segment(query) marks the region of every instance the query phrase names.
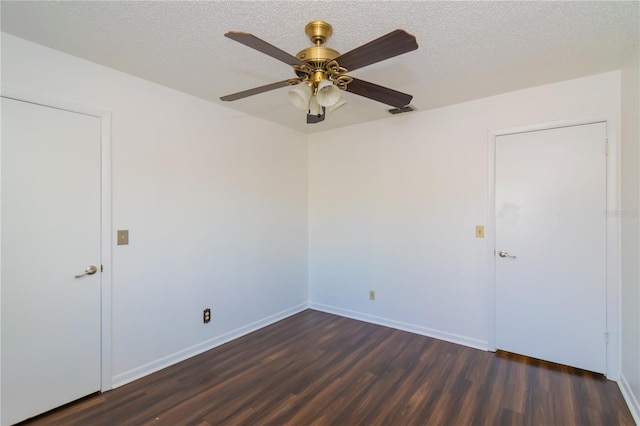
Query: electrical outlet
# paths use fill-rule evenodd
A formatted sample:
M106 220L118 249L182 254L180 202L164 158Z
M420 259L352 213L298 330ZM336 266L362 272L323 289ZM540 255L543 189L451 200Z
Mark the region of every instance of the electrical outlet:
M375 292L374 290L370 290L369 293L369 299L373 301L374 299L375 301Z
M117 245L128 245L129 241L128 230L118 230L117 233Z
M475 233L476 238L484 238L484 226L482 225L476 225L476 235Z
M203 322L205 323L209 323L211 320L211 310L210 308L206 308L203 312Z

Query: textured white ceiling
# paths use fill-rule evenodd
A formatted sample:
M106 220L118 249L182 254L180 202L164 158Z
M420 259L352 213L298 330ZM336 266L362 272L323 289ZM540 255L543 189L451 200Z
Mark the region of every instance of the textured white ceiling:
M620 68L631 54L638 51L640 11L638 1L572 2L345 1L2 1L1 5L2 30L15 35L265 119L306 132L312 132L389 117L386 105L348 93L342 94L347 104L334 112L322 123L306 125L304 113L289 104L286 87L233 102L220 102L221 96L296 76L289 66L222 36L229 30L249 32L293 55L310 44L303 27L312 20L325 20L333 26L333 35L326 45L343 53L400 27L418 37L418 50L354 71L352 76L414 95L412 104L420 111L514 90L598 73Z

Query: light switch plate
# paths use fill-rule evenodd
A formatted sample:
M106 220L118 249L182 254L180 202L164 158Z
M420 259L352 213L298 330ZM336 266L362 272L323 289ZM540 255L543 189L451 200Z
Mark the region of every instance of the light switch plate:
M484 226L482 225L476 225L476 238L484 238Z
M128 245L129 241L128 230L118 230L117 233L117 245Z

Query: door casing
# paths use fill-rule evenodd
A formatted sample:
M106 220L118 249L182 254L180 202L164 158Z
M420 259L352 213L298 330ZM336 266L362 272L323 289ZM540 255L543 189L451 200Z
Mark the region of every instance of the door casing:
M59 109L92 116L100 119L101 157L101 233L100 261L102 266L100 295L101 313L101 357L100 388L103 393L112 388L112 362L111 347L112 341L111 318L112 283L111 276L112 255L111 196L111 112L61 99L51 97L14 88L2 87L0 94L3 97Z
M487 240L488 300L488 349L496 352L496 299L495 232L496 228L495 219L495 169L496 137L505 135L595 123L606 122L608 149L607 160L606 192L606 210L601 213L606 216L606 227L607 231L606 244L607 257L606 262L606 312L606 324L608 336L608 342L606 350L606 378L616 381L620 378L620 346L619 332L620 316L620 271L619 248L620 222L617 216L612 213L620 210L619 162L618 132L619 122L615 114L564 120L489 131L488 137L488 207L486 236Z

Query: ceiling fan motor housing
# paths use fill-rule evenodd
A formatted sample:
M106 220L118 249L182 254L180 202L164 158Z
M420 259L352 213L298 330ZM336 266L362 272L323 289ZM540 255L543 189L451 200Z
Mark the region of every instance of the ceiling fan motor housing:
M333 49L322 46L315 46L304 49L297 54L296 57L306 63L315 68L323 68L326 63L340 56L339 52Z
M308 23L305 27L305 32L311 41L315 46L306 48L297 53L296 57L307 64L310 68L297 68L296 74L305 81L312 85L315 92L320 81L327 78L327 72L326 65L331 61L340 56L339 52L328 47L322 46L332 34L332 29L331 25L323 21L315 21Z
M315 21L308 23L305 27L305 32L314 46L301 50L296 56L296 57L314 68L323 68L326 63L338 57L340 53L333 49L322 46L329 38L332 34L332 26L324 21Z

